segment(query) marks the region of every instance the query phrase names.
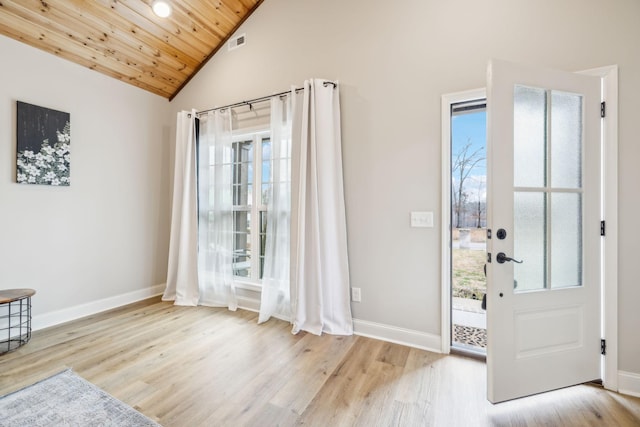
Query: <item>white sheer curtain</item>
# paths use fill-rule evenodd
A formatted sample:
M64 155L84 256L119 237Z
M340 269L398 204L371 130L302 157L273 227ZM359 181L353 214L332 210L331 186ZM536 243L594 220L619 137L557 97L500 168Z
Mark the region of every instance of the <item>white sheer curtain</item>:
M233 244L232 153L232 113L230 109L211 111L200 122L199 157L198 171L199 193L198 208L199 218L198 241L198 274L201 305L227 307L234 312L237 308L237 298L233 281Z
M292 104L295 97L295 90L291 95L283 98L278 96L272 98L270 107L271 147L270 177L271 187L267 207L266 237L261 299L258 323L265 322L272 316L289 320L291 314L290 303L290 225L291 203L291 148Z
M177 118L172 210L169 252L167 279L167 284L162 299L166 301L173 301L177 305L187 305L192 306L198 304L199 296L197 266L197 206L195 122L196 118L195 110L190 112L184 111L178 113Z
M305 81L302 106L296 109L293 137L293 156L294 172L292 182L292 193L295 199L292 211L291 286L293 334L303 330L316 334L326 333L342 335L353 334L353 324L350 305L350 290L342 166L339 96L339 89L329 82L319 79Z

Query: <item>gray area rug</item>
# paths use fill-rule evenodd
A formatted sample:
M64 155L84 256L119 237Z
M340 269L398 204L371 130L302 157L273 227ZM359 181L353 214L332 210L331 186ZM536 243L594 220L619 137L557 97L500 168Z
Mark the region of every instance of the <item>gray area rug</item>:
M127 405L113 397L91 383L76 375L69 369L22 389L4 396L0 398L0 426L14 427L23 426L109 426L128 427L149 426L158 427L159 425Z

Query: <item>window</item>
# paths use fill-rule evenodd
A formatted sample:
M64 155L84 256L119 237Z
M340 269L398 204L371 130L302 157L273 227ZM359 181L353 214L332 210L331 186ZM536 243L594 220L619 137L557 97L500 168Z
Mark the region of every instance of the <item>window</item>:
M257 132L234 137L232 144L233 229L233 275L238 279L258 284L263 277L266 236L266 226L268 198L270 194L271 146L269 132Z
M289 270L289 225L287 221L290 216L290 135L276 119L273 124L262 115L257 121L260 127L250 127L228 109L208 113L198 128L198 209L199 213L198 232L198 268L204 289L211 290L212 297L221 299L234 293L231 284L246 290L258 292L266 279L279 280L280 273ZM239 126L238 130L231 130L234 124Z

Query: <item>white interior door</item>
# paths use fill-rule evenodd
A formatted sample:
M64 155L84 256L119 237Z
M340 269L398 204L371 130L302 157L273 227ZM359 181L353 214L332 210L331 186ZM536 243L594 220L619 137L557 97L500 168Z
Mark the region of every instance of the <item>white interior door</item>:
M601 316L600 293L600 78L551 70L546 70L493 60L489 65L487 102L488 120L488 227L493 232L487 244L491 259L487 266L488 282L487 307L488 343L487 349L488 399L494 403L581 383L601 378L600 361Z

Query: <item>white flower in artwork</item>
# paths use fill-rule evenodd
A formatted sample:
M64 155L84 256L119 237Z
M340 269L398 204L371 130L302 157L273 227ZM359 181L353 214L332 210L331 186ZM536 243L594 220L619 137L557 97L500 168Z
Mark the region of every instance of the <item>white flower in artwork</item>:
M41 170L33 164L31 164L27 166L26 171L29 175L34 176L38 176L41 174Z
M17 152L17 183L43 184L58 185L69 185L70 181L70 127L68 121L62 132L57 131L57 142L53 145L50 144L48 139L44 139L39 151L29 150L25 150Z
M67 133L60 133L58 130L57 133L58 142L62 143L69 142L70 140L70 135Z

